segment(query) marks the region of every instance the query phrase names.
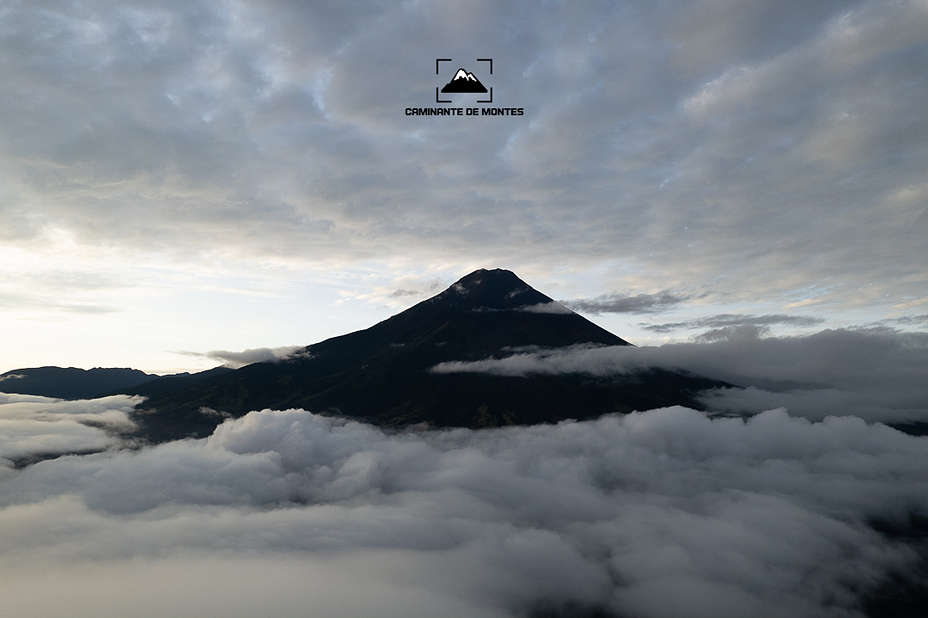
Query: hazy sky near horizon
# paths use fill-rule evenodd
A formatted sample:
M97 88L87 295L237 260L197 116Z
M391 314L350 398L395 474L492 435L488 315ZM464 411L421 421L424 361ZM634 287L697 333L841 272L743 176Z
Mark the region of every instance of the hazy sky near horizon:
M675 341L723 327L726 319L787 333L871 325L924 331L928 313L928 1L799 1L711 0L651 2L337 2L182 0L0 2L0 328L4 334L0 370L39 365L129 366L158 372L214 365L210 351L300 345L367 326L440 290L474 268L510 268L535 287L636 343ZM494 106L524 109L522 116L406 116L407 107L488 107L472 95L452 95L452 104L435 104L435 92L462 66L493 88ZM452 58L435 75L435 58Z

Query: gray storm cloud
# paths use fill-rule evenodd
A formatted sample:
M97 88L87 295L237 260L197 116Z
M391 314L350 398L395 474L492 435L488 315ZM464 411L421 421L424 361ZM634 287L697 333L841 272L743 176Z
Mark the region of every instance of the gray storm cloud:
M880 535L871 522L906 522L912 513L928 513L928 447L925 440L846 416L813 423L774 409L750 419L713 419L681 407L584 422L483 431L459 430L392 433L299 410L255 412L220 426L212 436L135 450L58 458L13 471L0 480L0 587L7 612L39 618L66 613L73 616L227 616L266 615L503 617L545 615L728 616L858 616L859 602L894 573L910 573L918 559L912 548Z

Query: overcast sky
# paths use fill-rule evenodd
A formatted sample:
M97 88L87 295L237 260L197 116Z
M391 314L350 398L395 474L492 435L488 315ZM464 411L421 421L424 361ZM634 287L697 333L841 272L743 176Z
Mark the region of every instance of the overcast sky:
M636 344L675 341L725 328L725 315L781 335L872 324L924 331L928 309L928 4L925 0L861 1L710 0L651 2L302 2L295 0L65 1L0 2L0 370L36 365L131 366L154 372L216 365L209 352L300 345L366 327L440 290L476 267L504 267ZM435 93L460 67L493 89L493 106L524 109L519 116L407 116L407 107L491 107L472 94L450 95L452 103L435 103Z

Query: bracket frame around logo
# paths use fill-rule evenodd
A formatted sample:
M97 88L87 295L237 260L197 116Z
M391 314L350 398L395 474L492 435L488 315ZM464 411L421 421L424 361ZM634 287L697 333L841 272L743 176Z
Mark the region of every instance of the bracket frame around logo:
M440 74L440 62L452 62L453 58L436 58L436 75ZM493 74L493 58L478 58L478 62L489 62L489 75ZM493 88L491 85L489 89L490 98L487 100L476 100L477 103L493 103ZM436 103L452 103L452 100L440 100L439 89L437 85L435 89L436 93Z

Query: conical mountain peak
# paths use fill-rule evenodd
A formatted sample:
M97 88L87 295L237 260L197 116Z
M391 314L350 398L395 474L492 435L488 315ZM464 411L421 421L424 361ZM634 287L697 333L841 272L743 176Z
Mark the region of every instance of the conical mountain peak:
M488 92L486 88L474 74L469 72L462 68L460 68L453 77L441 90L442 93L484 93Z
M508 270L475 270L439 294L366 329L315 343L288 360L276 363L255 363L183 388L150 397L135 416L146 438L157 441L211 432L224 416L240 416L252 410L295 407L352 417L390 426L425 422L433 425L478 427L514 423L554 422L568 418L589 418L603 413L678 404L698 405L691 393L722 383L659 370L622 378L590 380L577 375L549 375L513 377L476 373L434 372L435 366L505 358L527 348L569 349L573 346L621 346L630 344L542 294Z
M467 275L456 282L446 290L430 300L471 311L487 311L528 310L539 305L549 305L555 301L528 285L511 271L500 269L489 270L481 269ZM568 309L562 307L560 312L571 313Z
M582 317L533 288L510 271L501 269L489 270L480 269L460 279L444 291L366 330L348 336L372 337L383 344L408 346L428 341L444 354L453 353L468 359L494 354L502 348L532 345L554 347L583 343L610 345L628 345L625 341ZM309 347L314 351L327 342Z

